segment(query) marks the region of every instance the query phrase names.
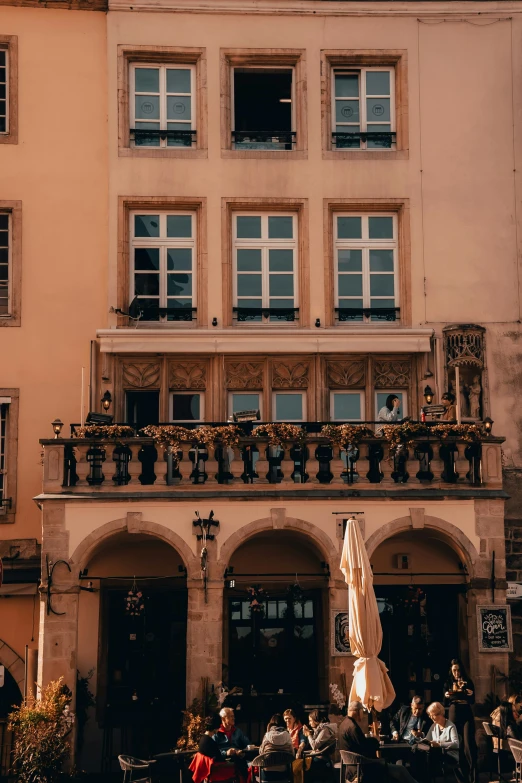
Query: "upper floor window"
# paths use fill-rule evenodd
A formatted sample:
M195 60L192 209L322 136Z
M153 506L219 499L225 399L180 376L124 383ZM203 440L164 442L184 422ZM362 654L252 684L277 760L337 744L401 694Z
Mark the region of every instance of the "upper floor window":
M397 216L393 214L371 214L361 215L336 213L334 217L334 256L336 313L340 322L346 321L366 323L370 322L395 321L399 312L397 268Z
M336 391L330 391L330 420L343 422L350 421L360 421L364 420L364 392L360 391Z
M306 420L306 396L303 392L291 391L285 391L283 392L273 392L273 419L277 422L297 422Z
M10 215L6 213L0 213L0 316L6 316L10 315Z
M187 391L185 392L172 392L170 396L170 410L171 414L170 419L173 422L198 422L204 420L204 394L197 392Z
M188 212L141 212L131 214L131 288L130 295L132 315L141 315L142 321L191 321L196 310L196 290L194 278L195 266L195 214Z
M0 398L0 513L2 513L4 509L6 482L6 451L7 429L7 420L9 404L7 401L1 401L6 398Z
M292 150L296 135L293 109L295 105L293 85L294 69L275 67L237 67L233 69L233 106L232 129L233 145L235 149L266 150Z
M233 215L234 299L234 310L238 322L286 322L295 320L298 313L297 288L297 225L296 216L292 214L256 214L243 213Z
M2 524L14 523L15 517L17 474L18 413L19 403L19 389L0 388L0 520Z
M0 48L0 133L4 134L9 132L9 122L8 111L9 99L8 90L9 86L8 73L8 50Z
M129 106L130 113L131 137L135 147L192 147L196 139L195 82L195 66L179 64L159 65L140 63L131 65L131 81L132 99Z
M332 119L333 135L332 141L334 149L391 149L395 144L394 70L390 68L376 68L342 69L332 69Z

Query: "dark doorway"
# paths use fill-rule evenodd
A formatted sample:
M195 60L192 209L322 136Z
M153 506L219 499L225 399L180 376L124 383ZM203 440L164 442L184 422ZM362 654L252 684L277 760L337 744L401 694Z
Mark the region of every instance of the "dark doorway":
M12 753L14 740L13 733L7 729L8 720L8 716L12 711L14 706L19 706L22 700L22 696L19 688L15 680L6 667L5 674L4 685L0 689L0 783L8 780L10 767L12 762Z
M182 710L185 706L186 680L186 643L187 589L177 587L175 578L145 581L140 580L138 584L143 596L144 612L139 616L129 616L125 610L125 602L130 586L103 585L102 604L104 636L100 660L101 686L98 696L98 708L106 736L106 753L114 757L113 730L119 727L122 746L118 752L127 752L144 757L172 749L179 734ZM105 765L110 767L110 759L104 758Z
M421 695L427 704L435 700L442 700L444 682L451 658L459 655L459 604L465 589L464 585L388 586L375 586L383 631L383 644L380 657L386 664L399 701L407 704L413 695Z
M148 425L157 425L159 422L159 390L151 391L126 391L126 421L130 424L135 426L138 430Z

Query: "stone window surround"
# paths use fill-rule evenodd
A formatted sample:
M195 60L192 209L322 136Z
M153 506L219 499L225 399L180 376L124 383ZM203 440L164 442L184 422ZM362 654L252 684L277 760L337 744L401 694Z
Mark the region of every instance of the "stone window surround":
M21 326L21 293L22 277L21 273L22 257L22 201L14 201L0 200L0 213L11 215L9 243L10 241L10 267L9 278L10 300L10 312L9 316L0 318L0 328L5 327L17 327Z
M408 71L408 57L407 50L361 50L338 49L334 50L321 50L321 115L323 160L393 160L409 158ZM336 67L355 68L364 66L391 66L395 71L395 99L396 145L395 150L332 150L332 113L331 109L332 95L332 70Z
M296 267L298 286L299 317L297 321L287 324L290 329L297 326L301 328L309 326L309 307L310 301L309 290L308 199L278 198L234 198L222 197L222 234L223 326L228 327L233 325L233 233L232 219L234 213L259 211L264 212L294 212L297 216L297 263ZM257 324L255 326L269 329L273 328L271 324ZM237 328L251 328L251 324L237 324ZM281 324L277 324L281 329Z
M18 425L19 417L19 389L11 388L0 388L0 397L10 397L11 401L8 412L5 451L5 455L6 487L7 491L6 496L12 498L12 504L11 508L4 511L0 510L0 524L12 524L15 522L16 506L17 478Z
M218 355L195 355L189 353L182 355L135 354L114 355L104 370L113 381L105 384L113 395L115 420L125 420L125 392L134 390L159 391L160 421L169 422L170 392L199 392L204 398L204 421L227 421L229 393L259 393L262 400L263 420L273 420L273 391L301 391L306 397L306 420L330 421L330 394L334 391L362 391L364 398L363 420L371 421L375 419L375 393L391 386L408 394L408 412L416 410L421 403L422 356L407 354L330 354L307 358L302 355L255 355L241 354L224 356ZM386 386L376 381L380 364L400 365L402 361L409 365L408 374L398 380L391 378ZM332 377L331 366L338 370L350 369L359 363L363 365L361 377L347 380ZM182 385L173 381L173 368L181 365L190 370L185 374L186 382ZM282 365L290 369L290 377L282 383L277 370ZM126 380L124 368L130 366L138 371L133 374L138 380ZM306 374L299 371L302 365L306 367ZM250 381L245 383L251 369Z
M118 153L120 157L199 158L207 158L208 133L207 128L208 119L207 100L207 71L206 48L132 45L118 45L117 79L118 85ZM196 113L196 148L162 148L132 147L130 143L129 104L131 89L129 73L131 63L183 64L196 65L196 91L194 104Z
M335 272L333 222L336 212L344 212L362 213L369 212L392 212L397 214L398 232L397 240L398 244L398 287L400 311L400 321L390 322L391 327L404 326L411 326L412 321L411 306L411 252L409 199L323 199L323 212L325 288L326 307L325 326L330 327L335 325L339 328L357 329L357 325L346 323L336 324L335 318L334 279ZM383 323L378 322L382 328ZM372 326L367 324L367 328Z
M14 35L0 35L0 49L7 50L8 70L9 77L8 86L8 101L7 105L8 125L8 132L0 134L0 144L18 144L18 36Z
M249 158L302 160L308 158L307 115L306 49L233 48L220 50L221 131L222 158ZM233 68L239 66L277 66L294 68L295 92L295 116L296 144L294 150L237 150L232 148L231 125L232 109L232 84L231 73Z
M130 214L141 209L149 211L153 210L164 211L190 210L195 213L196 231L196 256L193 271L196 279L197 305L196 316L192 324L196 326L206 327L208 319L207 312L207 235L206 198L182 197L142 197L120 196L118 202L118 245L117 268L117 307L127 313L129 304L130 268ZM128 319L124 316L118 316L118 327L128 327ZM174 329L188 325L184 322L178 324L169 322L169 328ZM153 323L152 328L160 325Z

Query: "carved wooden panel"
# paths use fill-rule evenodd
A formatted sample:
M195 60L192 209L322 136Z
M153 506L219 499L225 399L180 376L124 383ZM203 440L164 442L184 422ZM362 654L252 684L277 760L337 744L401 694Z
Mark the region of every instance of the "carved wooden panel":
M206 389L207 379L207 368L205 362L183 362L171 362L169 365L169 386L171 389L194 390Z
M410 360L382 360L374 362L374 385L378 388L390 388L405 387L409 386L411 377L411 365Z
M365 373L366 364L365 360L356 360L352 361L327 361L327 379L329 388L337 388L364 387L366 371Z
M304 388L308 388L309 382L309 370L310 366L309 361L295 360L289 361L274 361L273 365L272 388L285 388L289 389Z
M262 389L264 384L263 381L263 374L264 362L244 362L227 362L225 366L225 383L227 389Z
M160 362L150 363L135 362L123 365L123 383L126 388L144 388L159 387L160 377Z

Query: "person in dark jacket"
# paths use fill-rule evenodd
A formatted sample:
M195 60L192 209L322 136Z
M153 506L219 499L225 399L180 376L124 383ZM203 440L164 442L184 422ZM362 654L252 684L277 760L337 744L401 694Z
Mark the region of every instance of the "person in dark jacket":
M217 731L221 725L221 719L219 715L215 714L206 719L206 729L199 742L198 752L216 761L222 761L223 757L217 744L213 739Z
M429 728L432 722L429 718L425 710L425 706L422 701L421 697L416 695L412 699L411 704L406 706L402 706L391 721L392 737L395 741L406 742L413 745L419 739L426 735Z
M376 753L380 743L375 737L365 737L360 725L363 719L363 705L357 701L351 701L348 707L347 716L339 726L338 744L341 751L348 751L365 757L365 764L382 766L382 778L385 779L386 773L392 781L399 783L417 783L405 767L388 763L383 759L376 759ZM379 774L373 779L378 779Z
M218 745L222 756L229 756L242 755L241 752L245 750L250 743L249 739L239 728L235 726L235 717L233 709L228 707L224 707L219 714L221 718L221 724L218 730L214 736L214 740Z
M475 736L475 726L473 713L471 708L475 701L475 687L472 680L467 674L461 662L456 658L451 661L449 674L444 686L444 706L449 707L448 714L448 719L455 724L458 733L462 740L459 747L459 765L463 780L469 783L476 783L477 777L477 748Z

